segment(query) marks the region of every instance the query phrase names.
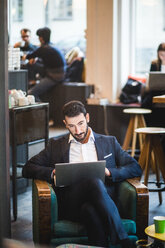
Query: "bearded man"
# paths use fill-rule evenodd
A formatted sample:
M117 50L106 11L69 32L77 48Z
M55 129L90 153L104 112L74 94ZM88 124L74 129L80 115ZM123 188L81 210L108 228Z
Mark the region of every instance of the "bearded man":
M58 139L51 139L47 147L37 155L30 159L24 167L23 170L23 176L29 178L44 180L50 183L54 183L53 179L56 172L54 168L56 163L79 162L85 161L86 162L102 160L106 160L105 177L105 185L99 178L81 180L77 183L63 187L58 187L54 184L54 189L57 195L59 215L61 219L65 219L82 223L85 225L87 232L89 245L104 247L108 247L109 238L112 244L120 243L122 248L127 248L132 247L126 231L124 229L117 207L114 202L115 198L115 186L117 182L120 182L126 179L141 176L142 172L141 168L135 159L122 149L115 137L97 134L88 126L89 120L89 115L81 102L77 101L72 101L65 104L63 108L64 123L69 132L70 133Z

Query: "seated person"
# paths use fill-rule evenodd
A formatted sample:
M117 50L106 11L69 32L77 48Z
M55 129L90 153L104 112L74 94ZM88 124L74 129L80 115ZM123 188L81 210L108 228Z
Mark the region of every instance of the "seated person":
M97 134L88 126L89 120L89 114L82 103L78 101L72 101L65 104L63 108L64 123L69 132L70 133L58 139L51 139L47 147L38 154L30 159L23 168L23 177L44 180L50 183L53 183L53 178L56 173L54 166L56 163L89 161L106 160L105 177L105 185L99 178L91 179L87 179L65 187L58 187L54 184L54 189L57 195L59 215L61 219L66 219L80 222L85 225L87 232L89 244L93 246L108 247L108 236L110 239L112 244L120 243L122 248L127 248L131 247L130 241L126 232L123 227L119 213L114 201L115 199L115 185L119 182L123 181L128 178L139 177L141 176L142 172L141 168L137 161L121 148L115 137Z
M36 50L36 46L32 44L31 45L30 39L31 35L31 31L29 29L25 28L23 30L22 28L20 32L21 34L22 41L15 43L14 48L20 48L20 52L21 50L23 53L34 52L32 51Z
M165 73L165 43L161 43L158 47L157 52L157 59L151 62L150 72L151 71L160 71ZM163 91L159 91L157 90L151 91L148 89L144 87L142 90L142 101L141 106L145 108L149 108L152 109L152 100L153 96L155 96L165 94L165 90Z
M29 89L28 94L34 95L37 101L40 101L40 96L42 96L45 92L49 90L53 87L58 83L61 83L64 79L65 75L66 63L65 59L61 52L50 43L50 37L51 31L49 28L45 27L45 28L38 29L36 33L38 35L40 42L41 46L34 51L34 52L28 54L23 58L29 60L28 68L29 80L35 80L35 78L36 74L40 74L40 82Z
M79 47L75 47L69 51L65 56L65 58L67 63L67 67L65 79L66 82L83 82L84 62L84 55L82 51L81 51Z
M165 43L161 43L158 47L157 52L157 59L152 61L151 64L150 71L160 71L165 72Z

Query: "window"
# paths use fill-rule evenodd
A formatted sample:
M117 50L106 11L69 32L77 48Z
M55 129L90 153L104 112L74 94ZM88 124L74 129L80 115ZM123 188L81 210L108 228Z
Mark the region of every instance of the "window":
M136 74L141 74L143 75L150 70L150 67L151 61L157 58L157 49L160 43L165 42L165 0L136 0L136 27L135 48L135 70Z
M23 20L23 0L13 0L12 3L12 20L15 22L22 22Z
M51 19L54 20L72 20L72 0L51 0L50 2L51 2L49 10L50 9L51 11Z

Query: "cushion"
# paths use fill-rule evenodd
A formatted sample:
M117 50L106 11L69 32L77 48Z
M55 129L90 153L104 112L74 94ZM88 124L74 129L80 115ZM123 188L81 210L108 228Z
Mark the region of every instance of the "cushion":
M65 220L63 220L56 222L54 225L53 236L58 237L71 237L86 236L87 234L85 228L82 224ZM124 228L128 234L136 234L136 225L134 221L132 220L126 219L122 219L122 222L124 226Z
M124 226L125 231L129 234L136 234L136 224L133 220L127 219L122 219L122 222Z
M79 223L69 221L65 220L63 220L56 222L54 225L54 235L57 237L73 237L80 236L84 236L88 235L86 233L85 227Z

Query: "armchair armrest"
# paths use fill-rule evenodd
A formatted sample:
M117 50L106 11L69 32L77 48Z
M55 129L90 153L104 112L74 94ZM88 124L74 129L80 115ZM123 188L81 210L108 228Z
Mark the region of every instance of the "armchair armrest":
M119 184L117 190L117 199L116 203L118 207L121 217L121 218L126 219L131 219L135 221L136 223L137 234L138 238L144 238L145 236L144 230L147 225L148 227L148 221L149 201L149 197L148 188L143 184L136 178L132 178L134 179L129 179L120 183Z
M136 201L136 218L137 236L140 238L145 238L146 236L144 232L144 229L148 226L148 222L149 204L149 192L148 188L137 179L136 178L134 179L128 179L127 182L131 185L133 186L136 191L136 196L137 194Z
M33 225L33 242L41 244L45 244L49 243L51 236L51 191L47 182L38 180L33 180L32 191L32 199Z

